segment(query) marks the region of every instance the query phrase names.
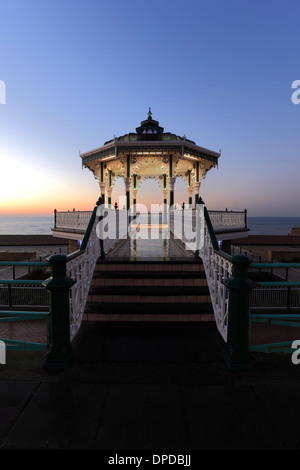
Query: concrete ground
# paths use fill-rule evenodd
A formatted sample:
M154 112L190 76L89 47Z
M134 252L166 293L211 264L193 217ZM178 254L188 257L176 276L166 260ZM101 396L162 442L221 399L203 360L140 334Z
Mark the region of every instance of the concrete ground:
M299 423L300 419L300 366L294 365L288 355L254 355L254 367L250 371L228 372L224 360L224 344L213 323L184 324L148 323L99 323L84 324L75 340L73 361L67 369L59 373L50 373L43 369L45 353L7 352L6 363L0 366L0 450L30 449L103 450L112 454L133 451L187 453L199 450L290 450L299 449L300 439Z

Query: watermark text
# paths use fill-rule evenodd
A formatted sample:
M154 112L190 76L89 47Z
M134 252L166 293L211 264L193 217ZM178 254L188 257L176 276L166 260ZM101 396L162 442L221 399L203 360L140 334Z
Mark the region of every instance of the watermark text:
M300 102L300 80L296 80L292 82L292 84L291 88L296 90L292 93L291 99L293 104L298 105Z
M97 213L99 220L96 229L97 236L101 240L109 239L111 240L132 238L131 239L141 239L154 240L159 238L166 239L171 239L170 233L172 232L175 238L182 240L188 250L200 250L204 242L204 208L202 204L197 205L196 210L186 207L180 211L175 205L169 208L166 204L152 204L150 212L142 203L131 206L129 210L120 210L122 211L109 210L103 205L98 206Z
M6 85L4 81L0 80L0 104L6 104Z
M4 341L0 340L0 365L2 364L6 364L6 346Z

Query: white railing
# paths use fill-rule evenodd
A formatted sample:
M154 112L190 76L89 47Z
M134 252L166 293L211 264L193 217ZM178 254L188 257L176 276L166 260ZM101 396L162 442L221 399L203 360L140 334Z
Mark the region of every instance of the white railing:
M70 290L70 335L72 341L81 325L87 299L96 263L101 254L100 231L102 234L103 242L102 246L103 252L107 252L120 238L127 234L128 222L127 211L122 211L106 208L101 211L99 206L96 212L89 212L90 218L85 235L83 239L81 247L77 252L70 254L67 258L67 276L76 282ZM105 233L105 228L108 222L114 226L113 230L110 233L110 237L106 238ZM99 216L104 216L103 221L102 228L99 232ZM102 230L104 227L104 234Z
M225 255L223 256L215 251L206 219L203 217L204 225L204 239L201 247L199 251L199 254L202 259L208 285L216 323L218 329L225 342L227 341L228 314L229 296L229 291L223 283L224 280L230 278L232 274L232 262Z
M86 230L92 213L91 211L70 211L65 212L55 212L55 228Z
M96 217L90 232L85 250L81 254L74 253L68 257L69 259L67 263L67 276L73 279L76 282L70 290L70 334L71 340L73 339L80 328L90 287L93 276L96 263L101 253L100 246L100 241L96 234L96 227L99 219Z
M224 232L232 230L234 231L245 230L246 226L246 221L245 212L221 211L208 211L213 228L217 232L224 231ZM86 230L92 213L91 211L69 211L65 212L55 212L55 229L69 229ZM184 209L184 213L188 214L189 212L191 218L195 218L195 209ZM178 210L173 212L177 214L182 211ZM106 210L114 211L115 209L111 208ZM193 220L193 226L196 224Z
M215 232L224 231L229 231L233 230L235 231L242 230L246 229L245 212L221 211L209 211L209 215L213 228Z

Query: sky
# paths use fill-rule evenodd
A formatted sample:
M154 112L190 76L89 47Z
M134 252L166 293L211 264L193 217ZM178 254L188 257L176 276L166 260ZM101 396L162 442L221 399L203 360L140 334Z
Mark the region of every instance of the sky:
M99 185L89 170L82 168L80 153L102 146L106 140L135 131L151 107L153 117L165 130L195 141L198 145L221 153L218 168L211 169L201 184L200 192L208 210L248 210L249 216L300 216L300 146L300 105L292 102L292 83L300 78L299 46L300 42L300 0L158 0L150 1L122 0L0 0L1 23L0 40L0 214L51 214L55 210L92 210L99 195ZM156 181L146 180L137 194L139 203L162 202L161 190ZM175 186L175 203L188 202L187 190L178 180ZM123 181L119 180L113 190L112 203L125 193Z

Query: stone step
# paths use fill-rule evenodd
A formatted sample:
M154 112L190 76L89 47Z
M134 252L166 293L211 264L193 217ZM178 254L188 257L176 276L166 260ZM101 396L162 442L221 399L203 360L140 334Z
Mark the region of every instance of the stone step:
M180 295L161 296L153 295L145 296L147 295L130 295L126 296L120 295L94 295L88 297L87 302L100 303L98 304L107 303L142 303L146 304L148 303L157 304L155 303L174 304L179 303L184 304L197 303L197 304L210 302L210 297L202 295L192 295L188 296Z
M198 259L183 259L174 261L148 260L132 261L111 259L108 261L98 260L95 270L85 310L84 321L213 321L213 312L208 288L202 261Z
M144 314L136 313L116 313L112 314L108 313L86 313L83 317L83 322L117 322L121 323L128 322L136 323L145 322L159 322L168 323L180 322L184 323L191 322L214 322L214 315L211 313L187 313L183 314L179 313L171 313L167 314L163 313L157 315L148 313L142 313Z
M185 295L209 295L209 291L207 286L196 286L198 287L185 286L165 287L161 285L155 287L153 290L153 286L140 286L137 290L136 286L117 286L119 287L112 286L102 287L104 286L91 287L89 293L90 295L103 294L107 294L111 295L115 294L122 295L137 295L135 294L144 295Z
M150 314L154 318L158 318L163 315L169 316L174 315L179 315L183 318L192 315L213 315L213 310L210 302L195 303L197 302L189 303L187 306L182 303L178 303L176 302L171 304L159 303L159 302L155 304L155 310L153 307L153 303L133 302L123 303L125 302L106 303L88 302L85 311L85 315L91 316L88 318L92 320L91 314L100 315L110 315L114 316L125 315L138 315L142 317Z
M125 272L157 272L172 273L195 272L204 272L203 263L193 263L189 262L185 263L159 262L133 262L115 263L111 262L107 263L103 262L97 262L95 268L95 273L100 272L108 272L112 271Z
M125 277L127 276L122 277L116 276L106 278L105 276L99 276L101 277L94 276L92 283L92 287L101 286L139 286L150 286L157 287L161 286L170 287L179 287L188 286L192 287L203 286L207 286L207 281L205 277L187 277L181 278L177 276L175 277L167 277L161 276L157 277L153 276L131 276Z
M155 270L150 271L136 270L113 270L106 271L100 270L94 272L94 279L107 279L109 278L114 279L121 278L125 279L128 278L143 279L141 278L147 279L151 278L156 279L187 279L206 278L205 273L203 269L199 270L179 271Z
M197 303L210 302L209 290L208 290L207 286L200 286L194 287L186 286L166 287L158 286L154 288L150 286L141 286L137 288L136 286L112 286L108 287L91 287L88 297L88 302L98 302L102 303L113 302L111 303L120 302L128 303L132 302L135 303L139 302L146 303Z

